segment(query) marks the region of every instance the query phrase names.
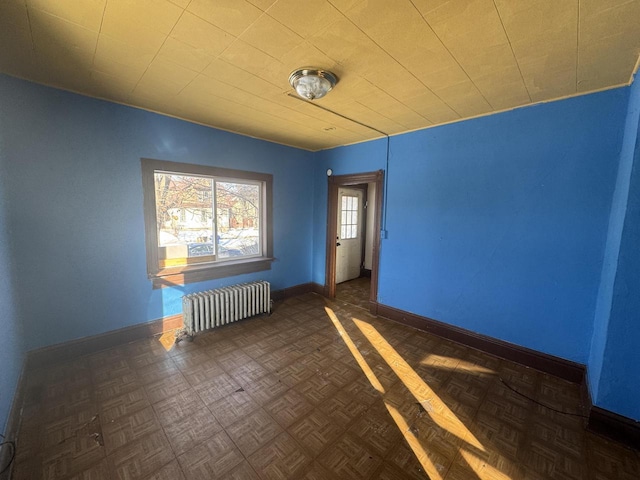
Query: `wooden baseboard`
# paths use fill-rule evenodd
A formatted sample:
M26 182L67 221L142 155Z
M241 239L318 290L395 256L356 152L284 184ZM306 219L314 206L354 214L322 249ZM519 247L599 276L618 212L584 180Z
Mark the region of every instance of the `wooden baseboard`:
M392 320L433 334L508 360L545 372L574 383L582 383L585 373L585 366L577 363L510 343L454 326L379 303L376 309L378 315Z
M52 362L56 362L84 355L141 339L151 337L180 328L182 324L182 314L177 314L148 322L107 332L102 334L86 337L46 347L27 352L27 367L31 369ZM323 289L319 285L311 282L273 291L271 296L275 300L280 300L310 292L315 292Z
M500 357L556 376L572 382L581 384L583 409L589 418L588 429L637 449L640 445L640 423L601 408L592 405L588 387L585 366L559 358L486 336L375 302L371 302L371 311L389 319ZM182 327L182 315L178 314L149 322L132 326L31 351L27 353L10 414L5 435L9 439L14 439L19 426L20 412L24 399L25 375L32 369L53 362L61 361L141 339L155 336ZM310 282L271 292L273 300L281 300L294 296L312 292L327 296L328 286ZM9 449L3 449L0 456L8 459Z
M284 300L288 298L307 293L314 292L315 284L311 282L306 283L297 285L278 290L271 291L271 298L275 301L279 301Z
M16 441L20 423L22 406L23 404L25 385L25 374L26 358L23 362L22 370L19 377L11 408L9 414L6 428L3 434L5 438L0 441L7 442ZM15 459L12 461L11 458L15 453L7 443L0 450L0 470L4 469L11 462L11 466L2 474L0 474L0 480L7 480L12 478L12 471L15 463Z
M27 366L28 370L53 362L62 361L131 342L137 340L151 337L180 328L182 324L182 314L177 314L148 322L107 332L97 335L82 338L46 347L27 352Z
M607 437L613 440L624 444L633 449L640 450L640 422L635 421L627 417L622 416L597 406L592 406L590 410L587 429L593 432Z

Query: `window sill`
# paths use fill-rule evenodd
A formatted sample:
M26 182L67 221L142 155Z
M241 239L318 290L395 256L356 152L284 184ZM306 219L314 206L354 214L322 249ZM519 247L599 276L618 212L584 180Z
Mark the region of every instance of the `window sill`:
M267 270L271 270L271 263L276 259L268 257L258 257L249 259L230 261L216 264L194 265L166 268L159 272L154 274L149 274L154 289L183 285L208 280L233 276Z

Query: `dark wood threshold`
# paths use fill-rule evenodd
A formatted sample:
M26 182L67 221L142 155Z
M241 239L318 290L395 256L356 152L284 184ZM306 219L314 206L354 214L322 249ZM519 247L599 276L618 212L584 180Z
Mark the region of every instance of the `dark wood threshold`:
M482 351L538 370L577 384L582 383L585 373L585 366L580 364L510 343L454 326L379 303L377 307L377 314L403 324L410 326Z

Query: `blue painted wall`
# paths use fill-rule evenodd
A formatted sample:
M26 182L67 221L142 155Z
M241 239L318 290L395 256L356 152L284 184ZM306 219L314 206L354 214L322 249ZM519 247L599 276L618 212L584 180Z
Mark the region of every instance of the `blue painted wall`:
M0 434L5 430L21 370L23 361L24 353L22 326L18 319L17 306L15 297L14 282L15 264L11 255L10 232L7 222L7 202L5 198L7 174L5 148L4 150L5 138L2 130L0 127L0 264L3 270L0 276L0 412ZM0 103L0 126L5 116L1 101Z
M381 303L584 364L589 356L594 314L629 89L612 90L392 137L387 190L387 238L381 245L379 297ZM321 152L317 178L328 166L341 173L384 169L385 140ZM316 240L323 240L326 229L326 180L316 180ZM324 250L314 248L314 281L324 283Z
M610 274L606 279L606 291L609 308L603 318L596 317L596 328L603 329L599 324L606 323L606 334L594 335L593 350L594 361L589 365L594 404L636 420L640 421L640 324L640 130L640 82L635 81L631 88L628 112L617 187L623 191L620 195L623 199L617 209L612 209L611 222L616 228L612 248L618 247L615 274L615 280L611 281Z
M312 221L309 212L313 211L312 153L204 127L178 120L33 84L5 76L0 76L0 96L3 106L3 122L0 128L4 135L7 172L8 224L15 242L13 253L17 266L16 290L23 308L21 312L29 349L108 331L178 313L181 309L180 297L185 293L258 278L272 282L272 288L279 289L311 281ZM270 271L189 285L184 287L153 290L146 274L140 157L210 165L270 173L274 175L274 254L277 259Z
M25 350L136 324L179 312L183 293L264 277L277 289L313 281L324 284L327 189L326 168L340 174L386 169L386 139L310 153L0 76L0 264L11 266L0 280L0 301L3 306L0 387L0 425L4 425ZM639 342L640 258L637 247L640 234L640 167L637 138L640 87L632 86L392 137L387 181L386 228L389 236L381 244L379 302L524 346L589 365L591 389L597 405L639 419L640 380L633 366L640 363L635 347ZM272 271L154 291L146 277L140 156L273 173L275 262Z
M614 291L614 287L627 208L631 176L636 150L640 112L640 84L636 82L631 85L619 164L611 210L601 278L594 319L594 329L588 366L588 381L593 401L597 403L599 396L600 377L602 372Z

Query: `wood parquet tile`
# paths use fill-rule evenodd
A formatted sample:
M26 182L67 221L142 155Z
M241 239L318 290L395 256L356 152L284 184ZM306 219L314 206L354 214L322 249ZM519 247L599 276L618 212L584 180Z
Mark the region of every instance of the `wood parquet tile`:
M579 386L371 315L358 305L368 306L368 288L361 280L359 301L353 284L348 297L331 302L311 293L277 303L271 316L258 317L197 335L193 342L184 341L167 349L156 339L145 339L26 373L24 402L12 478L19 480L182 480L205 479L240 480L404 480L476 480L493 479L636 480L640 478L640 454L585 431L584 418L555 412L529 400L512 389L554 409L570 413L581 413Z

